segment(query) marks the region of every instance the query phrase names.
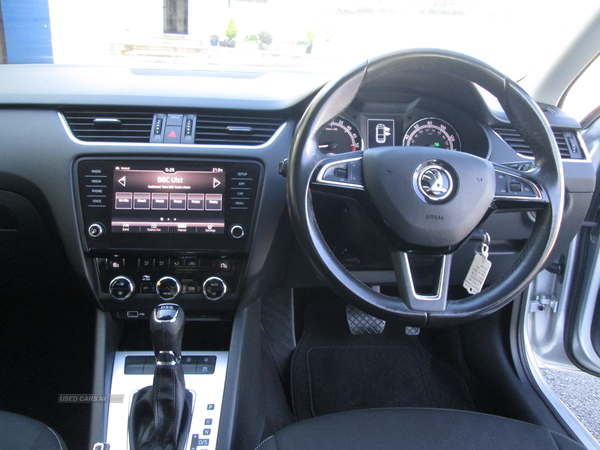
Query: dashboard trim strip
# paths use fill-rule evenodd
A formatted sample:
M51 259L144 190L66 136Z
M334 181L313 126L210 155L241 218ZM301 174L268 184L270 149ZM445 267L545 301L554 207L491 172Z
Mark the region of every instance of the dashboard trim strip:
M73 133L65 117L60 111L56 111L67 135L73 142L80 145L93 146L129 147L136 148L143 148L150 146L153 148L171 148L175 147L180 148L194 149L203 148L220 148L243 149L259 149L266 148L273 143L283 131L288 124L287 121L282 124L268 141L260 145L217 145L176 143L171 144L165 143L154 143L149 140L147 143L110 142L99 141L95 142L79 140Z

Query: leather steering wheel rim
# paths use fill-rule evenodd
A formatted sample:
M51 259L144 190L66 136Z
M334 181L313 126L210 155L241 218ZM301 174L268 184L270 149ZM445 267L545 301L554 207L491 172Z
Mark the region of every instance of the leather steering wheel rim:
M550 126L537 104L514 82L493 68L471 57L448 51L427 49L394 52L368 61L326 85L316 96L308 107L297 128L289 158L287 177L288 206L292 225L299 243L318 272L338 294L364 311L387 320L399 320L408 325L421 327L454 325L479 318L498 310L512 300L546 264L559 232L564 205L564 182L560 154ZM497 98L513 126L517 128L531 148L535 158L535 168L530 174L543 190L547 200L546 207L539 212L531 235L516 262L503 277L479 293L462 299L449 301L443 311L423 311L411 309L403 299L377 293L357 279L337 260L320 231L313 210L310 186L318 167L324 160L324 155L317 150L317 134L321 126L338 113L351 102L361 86L403 71L436 71L467 80L484 88Z

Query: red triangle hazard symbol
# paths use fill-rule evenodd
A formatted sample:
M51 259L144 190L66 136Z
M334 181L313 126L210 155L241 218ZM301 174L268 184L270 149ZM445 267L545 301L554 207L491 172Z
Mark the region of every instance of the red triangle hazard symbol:
M172 131L168 134L168 137L172 138L176 138L177 136L176 132L174 130Z

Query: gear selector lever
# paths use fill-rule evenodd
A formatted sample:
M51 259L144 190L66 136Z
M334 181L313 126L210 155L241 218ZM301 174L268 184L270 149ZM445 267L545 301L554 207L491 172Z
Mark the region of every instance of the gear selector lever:
M156 359L158 365L175 365L179 363L181 356L181 351L184 328L184 315L183 311L178 305L167 303L156 307L151 316L150 321L151 338Z
M153 384L138 391L133 397L129 420L129 441L131 450L183 450L185 446L191 422L191 412L192 394L186 390L183 369L180 362L185 315L182 309L176 304L167 303L156 306L150 318L151 337L156 361Z

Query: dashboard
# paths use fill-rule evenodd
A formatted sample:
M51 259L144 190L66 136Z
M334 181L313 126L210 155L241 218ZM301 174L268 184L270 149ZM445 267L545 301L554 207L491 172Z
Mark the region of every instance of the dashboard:
M144 317L157 303L176 299L191 317L224 317L273 287L282 285L309 286L322 283L307 265L292 236L287 217L284 161L292 144L295 129L310 100L325 82L321 76L282 73L235 76L217 72L204 75L201 84L192 76L164 71L139 71L117 68L98 71L77 67L42 67L33 72L18 66L1 66L5 82L0 88L0 120L4 124L0 186L0 190L20 195L16 205L0 197L0 207L19 218L26 205L32 205L60 238L73 267L97 305L124 320ZM491 110L475 86L441 73L407 74L364 85L356 96L328 118L319 130L318 147L325 158L385 146L421 146L465 152L526 172L534 167L530 149L502 112ZM371 284L389 284L393 276L386 247L365 213L351 203L315 193L315 210L321 229L341 261L360 278ZM580 124L558 109L541 105L555 133L563 157L569 202L561 244L566 245L578 229L568 227L582 219L593 190L593 170L578 132ZM529 212L517 211L492 216L484 226L493 238L490 253L495 262L491 280L512 264L530 233L534 222ZM455 258L457 280L471 258ZM97 86L107 84L107 79L118 80L104 95L97 94ZM74 86L65 86L65 79L81 80ZM466 244L465 256L474 251Z

